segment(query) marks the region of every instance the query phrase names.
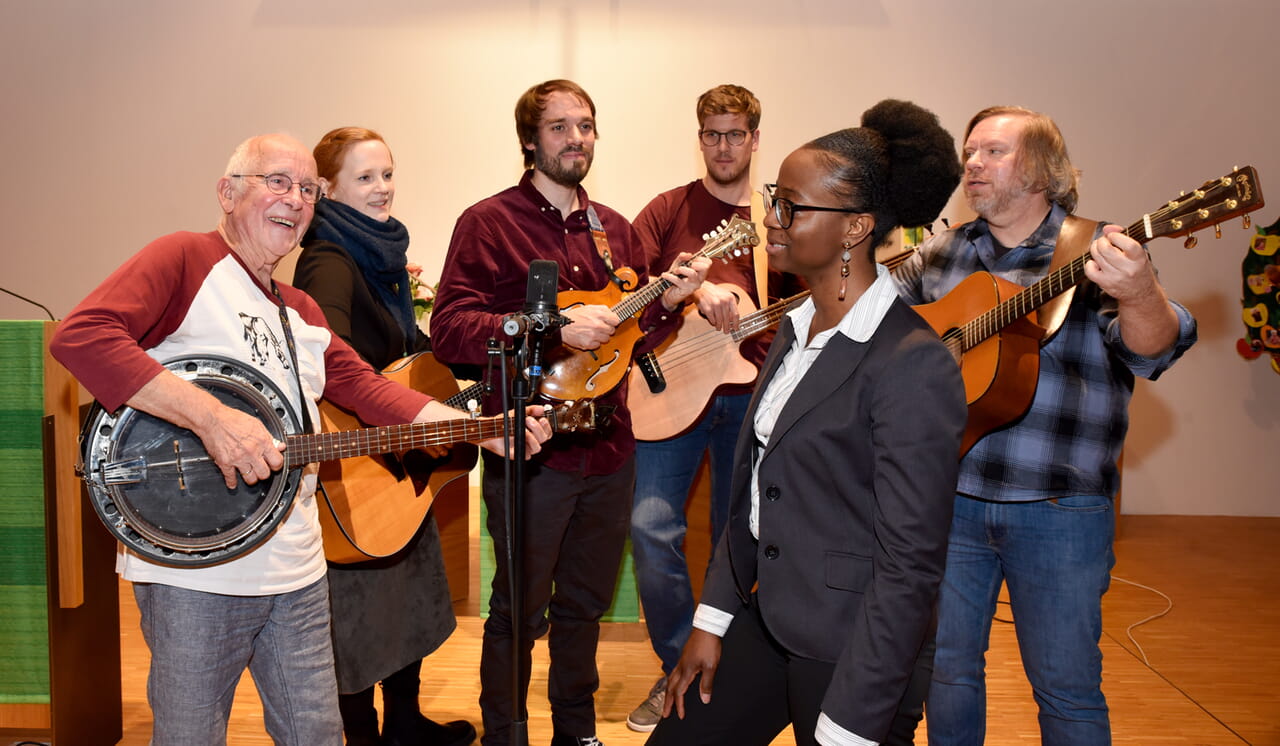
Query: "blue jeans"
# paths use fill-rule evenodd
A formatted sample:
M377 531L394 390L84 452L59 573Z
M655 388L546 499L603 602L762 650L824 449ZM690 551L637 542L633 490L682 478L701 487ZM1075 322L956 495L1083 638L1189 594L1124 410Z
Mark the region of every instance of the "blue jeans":
M652 646L662 662L663 672L668 674L677 663L684 644L690 634L695 606L684 547L687 525L684 508L705 451L710 451L711 479L711 537L713 550L728 517L734 450L750 399L749 393L715 397L693 431L665 441L637 442L637 474L631 522L631 533L638 590Z
M1113 560L1114 517L1112 503L1107 496L1080 496L1025 503L988 502L957 495L940 600L934 672L926 708L929 743L938 746L978 746L984 742L986 714L985 655L1001 582L1007 582L1012 615L1025 671L1038 706L1042 743L1048 746L1093 746L1111 743L1108 709L1101 688L1102 658L1098 643L1101 632L1101 599L1108 587Z
M248 666L263 703L265 727L275 743L287 746L341 746L343 739L331 643L327 582L323 579L294 592L263 596L227 596L157 584L137 583L132 587L140 610L142 634L152 654L147 689L154 720L151 746L223 746L236 685Z

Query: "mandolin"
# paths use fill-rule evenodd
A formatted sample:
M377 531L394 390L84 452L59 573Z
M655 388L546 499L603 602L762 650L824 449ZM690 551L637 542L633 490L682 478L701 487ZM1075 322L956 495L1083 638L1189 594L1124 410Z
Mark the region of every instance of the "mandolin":
M643 335L637 318L648 305L658 299L672 284L661 278L657 278L633 293L627 293L613 283L599 291L565 291L558 294L557 303L561 310L580 305L608 305L621 322L608 342L593 350L581 350L563 345L546 353L545 373L540 386L540 393L546 398L556 401L571 401L603 396L618 386L624 379L630 366L634 348ZM718 230L709 234L703 247L695 256L717 259L731 252L741 252L760 243L753 223L735 216ZM632 269L623 267L617 274L630 288L639 281Z

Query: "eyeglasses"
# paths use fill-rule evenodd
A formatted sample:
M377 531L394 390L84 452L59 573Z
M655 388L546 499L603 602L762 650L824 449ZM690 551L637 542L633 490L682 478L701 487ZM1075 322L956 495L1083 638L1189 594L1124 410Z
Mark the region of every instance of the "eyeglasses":
M229 174L233 178L246 178L253 177L263 179L269 191L275 194L281 195L288 194L296 183L299 188L299 192L303 201L309 204L317 203L321 195L321 188L319 184L312 182L294 182L288 175L276 173L277 174Z
M722 138L726 138L728 142L731 146L740 146L745 143L749 134L748 131L737 129L724 132L713 130L701 129L698 134L702 144L708 147L714 147L718 145Z
M816 206L795 203L787 198L775 197L776 184L765 184L763 193L766 211L771 207L781 229L787 229L791 227L795 213L804 211L850 213L860 213L865 211L859 209Z

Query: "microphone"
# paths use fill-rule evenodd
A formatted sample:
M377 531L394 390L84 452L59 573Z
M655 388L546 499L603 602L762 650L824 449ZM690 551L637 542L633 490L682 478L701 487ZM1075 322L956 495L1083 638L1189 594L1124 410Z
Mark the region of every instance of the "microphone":
M546 333L566 324L570 321L558 313L557 289L558 285L558 263L550 260L534 260L530 265L525 305L521 312L506 316L503 320L503 332L512 337L521 336L529 332Z

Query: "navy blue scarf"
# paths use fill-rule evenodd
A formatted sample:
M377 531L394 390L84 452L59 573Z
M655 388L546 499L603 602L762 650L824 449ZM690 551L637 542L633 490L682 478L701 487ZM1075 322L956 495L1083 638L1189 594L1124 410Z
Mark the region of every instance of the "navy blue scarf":
M310 230L316 239L333 243L347 251L359 268L366 282L384 305L400 323L411 345L417 334L417 328L408 274L406 270L409 236L406 227L393 216L385 222L374 219L343 203L323 198L316 206L314 218Z

